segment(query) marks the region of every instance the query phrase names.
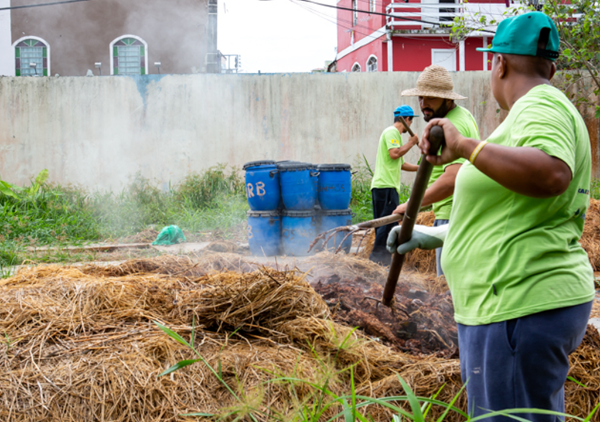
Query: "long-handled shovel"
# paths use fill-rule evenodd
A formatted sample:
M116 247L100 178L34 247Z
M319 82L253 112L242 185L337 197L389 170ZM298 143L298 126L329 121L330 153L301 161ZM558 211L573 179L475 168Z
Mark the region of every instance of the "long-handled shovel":
M398 244L405 243L411 239L413 230L433 168L433 165L422 156L421 160L407 205L406 213L404 215L398 239ZM383 295L382 302L385 306L392 306L396 287L404 261L405 255L401 255L396 252L393 255L391 265ZM430 154L435 156L444 142L444 136L443 129L439 126L433 126L430 131L429 137L430 145Z

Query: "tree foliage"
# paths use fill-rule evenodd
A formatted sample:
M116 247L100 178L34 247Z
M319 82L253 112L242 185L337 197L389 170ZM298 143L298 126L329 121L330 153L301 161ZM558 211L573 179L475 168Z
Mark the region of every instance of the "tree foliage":
M583 104L596 107L595 117L600 118L600 106L591 103L588 91L579 92L573 89L573 85L589 86L596 97L600 92L600 2L593 0L548 0L542 5L530 2L506 8L503 18L535 10L540 10L551 18L555 23L558 29L561 41L560 50L560 57L556 62L558 70L563 71L564 79L561 88L577 106ZM475 32L488 30L498 23L496 19L492 19L483 12L476 12L471 14L467 13L455 19L451 36L453 40L461 39Z

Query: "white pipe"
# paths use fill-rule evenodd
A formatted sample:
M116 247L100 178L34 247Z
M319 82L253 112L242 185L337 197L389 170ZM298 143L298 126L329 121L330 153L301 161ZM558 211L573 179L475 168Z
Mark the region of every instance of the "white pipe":
M488 56L487 52L483 52L483 70L486 71L488 70ZM487 48L488 42L488 38L489 37L485 36L483 38L483 48Z
M459 71L465 71L465 41L463 40L459 42Z
M391 35L391 31L388 31L387 34L387 66L388 72L393 72L393 43Z

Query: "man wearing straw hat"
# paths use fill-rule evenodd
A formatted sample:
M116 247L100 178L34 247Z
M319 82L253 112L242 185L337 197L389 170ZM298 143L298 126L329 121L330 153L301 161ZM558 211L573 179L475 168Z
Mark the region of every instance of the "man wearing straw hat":
M431 65L422 72L418 79L416 88L403 91L401 96L417 96L426 123L435 118L448 118L463 136L479 140L479 131L474 118L468 110L456 104L454 100L462 100L467 98L454 92L454 88L451 76L444 67L437 65ZM434 227L448 224L451 212L456 175L465 159L459 158L453 162L434 167L422 204L423 207L431 205L435 216ZM436 250L436 264L438 277L443 274L440 261L442 251L441 247ZM395 209L394 214L404 214L406 210L406 204L401 204Z
M429 155L426 159L435 165L452 162L461 157L468 159L457 175L454 204L449 225L438 227L415 226L412 240L396 246L397 233L393 229L388 240L389 250L404 254L416 247L429 250L445 244L442 261L453 300L458 332L462 378L466 385L469 411L475 416L514 408L523 421L554 422L564 420L564 387L569 370L569 357L583 340L595 295L593 271L587 254L580 244L590 197L592 155L589 135L583 117L565 95L549 83L556 71L555 61L559 56L559 33L551 18L540 12L531 12L503 20L498 27L491 48L479 50L493 53L490 76L491 90L500 107L510 113L484 142L461 135L448 119L434 119L426 127L419 147L423 153L429 149L429 131L434 124L443 128L446 144L440 155ZM485 417L486 422L508 421L506 416ZM546 414L530 410L542 409Z
M401 121L402 117L410 127L415 116L413 109L407 105L402 105L394 110L394 124L384 130L380 137L374 173L371 185L371 192L374 218L388 216L399 205L399 194L401 183L401 170L414 172L419 168L415 165L405 162L403 158L418 141L418 136L412 136L404 146L402 142L401 134L408 132ZM390 265L392 256L387 252L386 243L389 233L398 223L377 228L374 246L369 259L382 265Z

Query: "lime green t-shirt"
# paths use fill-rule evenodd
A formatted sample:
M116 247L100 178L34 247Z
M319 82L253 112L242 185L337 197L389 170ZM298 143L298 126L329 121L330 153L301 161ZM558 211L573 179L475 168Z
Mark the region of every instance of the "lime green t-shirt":
M538 85L515 103L506 119L488 138L488 142L511 147L534 147L565 162L571 170L573 177L566 192L556 197L541 199L521 195L507 189L485 175L467 161L457 175L454 204L451 215L449 229L442 255L442 265L453 296L456 322L467 325L482 325L516 318L548 310L577 305L591 301L594 297L593 272L586 252L578 242L582 234L589 197L591 170L591 156L590 139L583 120L577 110L559 90L548 85Z
M401 167L404 162L403 156L395 160L391 158L388 151L391 149L403 146L400 132L394 125L384 130L380 138L376 160L375 169L371 185L371 189L378 188L395 188L400 193L401 179Z
M474 118L468 110L458 105L445 115L463 136L474 139L479 139L479 131ZM433 211L436 219L449 220L452 207L453 197L452 195L432 205ZM456 164L461 164L465 162L465 158L460 158L450 163L440 166L434 166L428 186L429 187L442 175L448 166Z

